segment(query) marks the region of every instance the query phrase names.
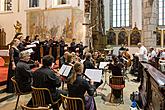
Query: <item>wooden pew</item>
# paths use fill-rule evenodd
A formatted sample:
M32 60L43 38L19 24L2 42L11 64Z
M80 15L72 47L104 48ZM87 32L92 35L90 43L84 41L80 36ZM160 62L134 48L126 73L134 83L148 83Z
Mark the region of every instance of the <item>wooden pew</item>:
M143 104L143 107L148 110L165 110L165 75L154 67L147 63L141 63L143 67L143 73L140 87L140 92Z

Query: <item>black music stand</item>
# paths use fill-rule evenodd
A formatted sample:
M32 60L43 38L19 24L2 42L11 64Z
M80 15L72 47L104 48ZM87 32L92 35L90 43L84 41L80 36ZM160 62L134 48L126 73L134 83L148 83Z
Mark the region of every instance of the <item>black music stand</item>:
M101 89L101 92L104 88L105 90L107 89L103 87L105 87L106 83L108 86L109 84L107 80L107 72L108 68L107 71L104 67L103 71L105 80Z

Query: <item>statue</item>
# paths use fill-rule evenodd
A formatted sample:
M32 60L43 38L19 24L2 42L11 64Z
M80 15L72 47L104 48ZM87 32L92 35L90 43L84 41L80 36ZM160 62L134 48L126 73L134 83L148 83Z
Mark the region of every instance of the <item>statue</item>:
M21 33L22 25L18 20L16 23L16 25L14 25L15 31L17 33Z

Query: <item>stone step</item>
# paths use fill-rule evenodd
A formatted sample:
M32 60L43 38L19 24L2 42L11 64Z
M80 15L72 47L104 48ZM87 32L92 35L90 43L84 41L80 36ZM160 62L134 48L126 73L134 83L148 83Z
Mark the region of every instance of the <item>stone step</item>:
M5 92L6 88L6 85L2 85L1 87L0 85L0 94Z
M0 96L0 103L9 99L10 98L11 98L16 95L13 93L1 93Z
M1 86L0 87L0 103L14 96L16 94L12 93L7 93L5 92L6 88L6 84Z

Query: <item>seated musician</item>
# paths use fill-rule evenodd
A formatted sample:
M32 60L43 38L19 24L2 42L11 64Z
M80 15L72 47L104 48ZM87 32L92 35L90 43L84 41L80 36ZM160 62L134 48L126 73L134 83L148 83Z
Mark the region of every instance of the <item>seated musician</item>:
M83 73L85 73L85 70L88 69L96 69L94 64L92 60L92 56L91 53L86 53L86 57L84 63L83 61L84 68ZM96 82L94 83L97 89L103 82L102 79L101 82Z
M64 91L57 89L57 88L61 86L61 83L60 74L54 71L51 67L53 63L54 58L52 56L48 55L47 55L43 57L43 66L34 72L33 77L33 86L39 88L48 88L50 91L54 102L55 101L56 101L61 98L60 95L61 94L65 95L68 94ZM47 100L47 103L49 103L49 100Z
M61 67L64 63L65 65L66 60L68 56L69 52L65 52L64 54L60 59L59 67Z
M157 56L156 52L153 47L150 47L148 55L148 60L151 62L155 62L155 59Z
M73 58L72 54L69 53L67 56L67 58L64 64L69 66L73 66L71 67L75 66L72 64L73 60ZM70 71L68 76L67 77L67 78L72 75L73 71L73 67Z
M86 106L87 102L86 104L86 98L84 96L85 93L87 92L89 96L93 96L96 88L94 85L94 82L90 80L90 83L82 77L83 67L81 63L77 62L74 65L74 72L70 78L69 79L67 83L68 91L70 97L77 97L82 98ZM96 106L94 105L92 105L92 103L88 105L92 106ZM78 110L82 110L80 109L82 107L80 107L79 108ZM85 110L89 110L87 107ZM80 105L79 103L78 105L79 107ZM93 104L95 104L94 102Z
M165 72L165 49L161 51L163 52L160 53L160 57L159 61L160 69L162 72Z
M113 56L112 61L113 59L112 63L109 64L109 68L112 72L112 76L123 76L122 71L123 66L124 67L123 63L119 62L118 57L117 56ZM113 90L113 93L111 94L114 94L115 98L120 98L121 94L121 90Z
M36 65L37 67L38 63L39 62L34 62L34 64L28 64L30 60L30 53L27 51L22 51L19 56L20 57L20 61L17 63L16 70L15 79L17 82L21 92L29 92L31 91L32 77L32 72L30 67L34 67Z

